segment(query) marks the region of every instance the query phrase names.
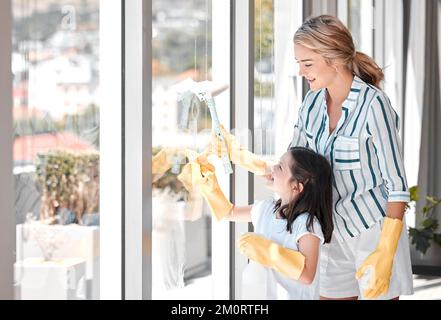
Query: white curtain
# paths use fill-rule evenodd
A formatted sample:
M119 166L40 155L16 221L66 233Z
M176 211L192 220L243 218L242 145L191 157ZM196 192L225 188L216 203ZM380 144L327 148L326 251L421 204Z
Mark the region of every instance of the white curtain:
M410 1L410 26L409 43L407 59L407 70L405 100L404 143L404 156L407 176L409 187L418 184L421 196L431 195L437 197L441 197L441 145L441 104L440 93L441 89L440 78L441 71L439 57L440 47L439 14L441 0L428 0L424 1ZM434 244L424 256L412 249L412 265L417 266L441 266L441 248ZM424 198L417 206L416 211L421 212L424 205ZM408 219L409 225L418 225L420 220L418 214L414 223ZM436 218L441 222L441 211L439 207L435 214Z
M441 136L441 107L440 92L441 88L440 75L439 47L440 43L438 28L438 7L441 2L440 0L428 0L426 11L426 25L425 66L423 101L423 111L421 141L418 184L421 190L421 194L427 194L437 197L441 197L441 172L439 164L441 160L441 150L440 146ZM438 218L441 218L441 214L438 214Z
M406 91L404 94L405 104L403 134L404 138L404 158L406 174L409 187L418 184L419 161L423 111L423 102L425 59L425 12L426 1L410 1L410 20L407 57ZM408 224L413 226L414 222L409 219Z
M439 28L439 12L441 4L441 0L426 0L425 36L424 38L425 44L423 47L425 51L423 56L424 60L424 76L420 82L423 86L422 107L421 136L421 140L419 156L419 167L418 184L420 188L420 196L428 195L437 197L441 197L441 168L440 164L441 160L441 98L440 94L441 90L440 74L441 74L439 53L441 44ZM428 266L441 266L441 247L437 245L433 245L424 256L413 254L413 264ZM441 222L441 208L435 208L435 217ZM425 202L421 200L416 209L420 213ZM418 226L419 220L417 214L416 223Z

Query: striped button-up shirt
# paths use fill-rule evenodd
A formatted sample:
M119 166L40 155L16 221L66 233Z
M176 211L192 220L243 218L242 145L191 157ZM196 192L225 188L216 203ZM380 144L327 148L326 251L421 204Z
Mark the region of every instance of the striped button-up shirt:
M375 87L365 83L355 75L349 95L342 106L342 115L334 131L329 135L329 118L327 113L326 96L326 89L308 92L299 111L299 118L297 123L294 127L294 135L290 147L297 146L303 146L308 147L325 156L330 162L334 172L333 199L333 206L334 234L341 239L354 237L372 226L386 215L387 202L409 202L409 194L401 152L400 139L398 134L399 126L399 118L385 93Z

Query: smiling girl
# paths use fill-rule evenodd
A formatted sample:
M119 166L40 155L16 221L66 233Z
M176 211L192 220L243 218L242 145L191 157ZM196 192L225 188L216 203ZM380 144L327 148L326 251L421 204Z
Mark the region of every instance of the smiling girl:
M265 294L267 299L283 299L310 300L319 298L319 260L321 244L330 242L333 228L332 215L332 172L328 161L322 156L309 149L301 147L295 147L287 151L280 159L279 163L271 167L270 177L266 186L280 197L276 200L272 198L267 200L257 202L250 206L239 207L234 206L230 214L224 218L231 221L253 222L255 232L243 235L239 240L239 250L251 260L260 264L267 268L266 278L267 288ZM283 288L283 297L277 288L279 285Z

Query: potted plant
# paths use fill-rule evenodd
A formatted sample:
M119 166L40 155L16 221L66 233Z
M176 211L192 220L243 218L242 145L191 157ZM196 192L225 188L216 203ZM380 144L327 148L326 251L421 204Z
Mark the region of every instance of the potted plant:
M411 245L412 263L415 270L415 266L441 266L441 259L440 255L441 251L441 234L439 231L439 223L434 209L441 204L441 199L431 196L424 197L425 203L421 210L418 210L417 203L422 200L419 194L419 190L418 186L410 187L410 201L407 207L408 211L412 206L415 207L415 215L416 219L415 228L409 226L409 237L411 241Z
M63 151L52 151L38 154L35 177L37 188L41 194L40 209L40 214L38 218L30 214L24 223L16 225L16 256L17 262L15 267L19 270L20 284L25 274L28 288L42 288L43 281L51 288L45 291L53 292L51 285L55 284L57 291L62 279L49 280L54 274L56 268L68 268L68 273L62 269L59 275L77 274L77 284L81 276L83 286L79 286L93 299L99 299L99 249L100 245L99 228L99 154L94 152L82 153L75 153ZM24 272L23 266L27 265L30 260L32 265L37 264L42 273L42 278L33 273ZM40 295L47 296L44 291L38 290ZM24 286L19 290L26 290Z
M36 169L36 177L42 193L40 216L40 220L51 223L68 224L75 223L87 225L98 225L99 197L99 155L96 153L89 153L75 154L63 151L52 151L47 153L39 154Z
M441 202L441 200L431 196L426 196L426 205L423 207L422 212L416 212L416 215L419 219L419 225L415 228L409 227L409 235L412 243L419 252L425 255L427 251L432 244L433 243L441 245L441 233L437 233L439 225L438 221L434 215L433 209L437 207ZM410 205L420 200L418 187L415 186L409 189L411 194L410 199ZM410 208L409 204L407 208Z

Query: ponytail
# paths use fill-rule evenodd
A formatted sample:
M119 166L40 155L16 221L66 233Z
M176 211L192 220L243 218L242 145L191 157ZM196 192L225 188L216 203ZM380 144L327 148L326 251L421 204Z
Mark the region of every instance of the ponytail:
M355 75L356 75L365 82L379 88L381 83L384 79L384 74L382 69L378 66L374 60L367 55L363 53L357 51L353 59L352 64L352 69Z

